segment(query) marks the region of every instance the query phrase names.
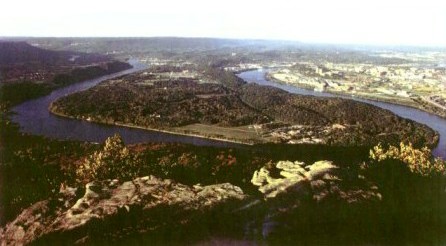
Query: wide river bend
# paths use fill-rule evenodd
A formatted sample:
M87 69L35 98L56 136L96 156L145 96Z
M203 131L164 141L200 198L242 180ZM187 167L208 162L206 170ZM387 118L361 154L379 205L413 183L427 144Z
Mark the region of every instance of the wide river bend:
M102 142L108 137L116 133L120 134L126 143L157 142L170 142L187 143L202 146L233 147L239 145L234 143L207 139L203 138L179 135L119 126L113 126L55 116L48 111L50 103L61 97L90 88L105 80L113 78L138 71L143 70L146 66L134 60L129 61L134 68L117 73L77 83L54 91L49 95L22 103L11 110L15 113L12 117L12 121L19 124L22 132L54 138L61 139L68 139L95 142ZM440 133L440 140L438 145L433 151L434 155L446 159L446 120L437 116L417 109L388 103L374 101L345 96L341 96L342 97L371 104L389 110L402 117L411 119L418 122L427 125ZM303 89L288 85L280 84L265 79L265 74L266 70L253 70L238 74L239 77L247 81L265 85L274 86L296 94L310 95L314 96L329 97L340 96L328 93Z

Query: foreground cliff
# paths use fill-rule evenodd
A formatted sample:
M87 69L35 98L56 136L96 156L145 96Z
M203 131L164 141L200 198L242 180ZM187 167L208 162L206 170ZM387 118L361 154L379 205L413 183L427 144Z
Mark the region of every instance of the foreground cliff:
M197 185L192 187L176 183L170 180L163 180L148 176L121 183L115 180L100 182L93 182L86 185L85 190L80 198L75 195L81 191L71 188L62 188L58 196L37 203L25 210L11 223L6 226L1 232L2 245L27 244L33 242L51 242L52 244L103 241L114 241L132 234L147 233L167 228L172 231L172 237L175 233L174 228L182 224L190 223L204 214L210 214L217 211L222 217L233 202L242 200L246 197L240 188L229 184L223 184L204 186Z
M102 147L97 145L94 152L66 166L65 178L54 179L53 190L30 201L14 214L10 214L0 232L0 245L45 244L91 244L118 243L179 245L199 243L210 244L236 242L240 243L305 244L427 244L440 245L446 242L446 178L446 162L433 156L428 148L416 149L411 144L387 147L379 145L370 150L370 159L347 164L346 158L329 161L286 161L261 158L266 153L243 151L244 157L237 151L207 148L192 150L180 145L167 148L163 144L126 146L118 134L107 139ZM18 182L7 188L14 192L15 185L28 191L17 195L11 202L24 198L41 186L28 186ZM17 153L23 160L24 169L31 167L32 155ZM32 175L48 180L52 176L43 170Z
M0 231L0 239L3 245L12 245L34 243L50 243L54 244L69 243L88 243L127 242L139 243L148 242L169 243L216 242L214 238L232 238L243 242L274 239L275 234L288 231L283 229L290 226L297 227L307 224L309 219L317 219L316 211L323 211L337 205L350 209L366 205L370 206L381 202L381 195L374 184L357 175L349 174L345 170L327 161L322 161L309 165L299 162L281 161L272 166L266 166L255 172L251 182L259 188L260 193L245 194L239 187L227 183L203 186L199 185L186 186L167 179L161 179L151 176L142 177L125 182L114 180L87 183L85 189L77 188L61 187L60 193L49 199L36 203L22 212L19 216ZM306 220L283 220L291 216L301 216L306 213ZM328 217L319 222L328 221L334 221ZM332 218L338 218L335 213Z

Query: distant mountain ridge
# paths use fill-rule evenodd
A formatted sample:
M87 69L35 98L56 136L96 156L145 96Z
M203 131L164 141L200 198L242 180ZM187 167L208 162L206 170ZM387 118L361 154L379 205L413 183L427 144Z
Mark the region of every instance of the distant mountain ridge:
M57 51L44 49L30 45L30 44L24 41L0 41L0 66L5 66L24 63L34 63L36 62L44 64L52 65L75 64L84 64L103 61L107 60L106 56L94 54L90 54L72 51Z
M26 100L45 95L58 88L81 81L90 79L122 71L133 67L129 64L121 61L113 60L108 56L92 53L87 53L71 51L59 51L44 49L29 44L23 41L4 41L0 40L0 104L11 105L15 105Z
M115 37L91 38L85 37L80 38L21 38L9 39L16 41L25 41L33 44L37 44L41 47L50 48L53 50L64 50L88 52L107 54L115 54L121 52L131 53L152 52L174 52L215 50L225 48L255 47L258 48L277 48L285 46L296 46L302 43L295 41L266 40L254 39L235 39L195 37L126 37L119 38Z

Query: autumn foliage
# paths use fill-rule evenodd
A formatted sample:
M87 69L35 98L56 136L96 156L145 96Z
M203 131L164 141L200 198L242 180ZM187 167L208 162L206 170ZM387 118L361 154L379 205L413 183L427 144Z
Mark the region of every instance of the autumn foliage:
M379 144L370 150L370 158L375 161L380 162L391 159L392 160L397 160L401 161L406 164L409 170L413 173L425 176L442 175L446 175L446 162L439 158L433 158L432 154L430 149L426 147L419 149L413 147L411 143L406 144L401 141L399 147L390 145L387 149L380 144Z
M103 149L95 152L91 155L85 158L85 159L78 167L76 171L77 180L81 183L85 183L93 180L112 179L118 178L119 179L130 179L136 176L140 167L140 163L136 155L129 152L122 139L119 135L115 134L115 135L106 139Z

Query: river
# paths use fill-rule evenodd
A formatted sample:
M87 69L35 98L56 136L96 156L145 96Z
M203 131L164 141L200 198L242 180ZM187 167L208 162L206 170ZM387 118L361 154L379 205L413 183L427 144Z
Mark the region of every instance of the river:
M48 109L50 104L57 99L70 94L90 88L105 80L117 77L145 69L147 66L134 60L128 62L134 67L128 70L77 83L60 89L55 90L49 95L22 103L11 110L15 113L11 116L12 121L19 124L21 132L53 138L97 142L103 142L108 137L116 133L121 135L125 143L131 144L145 142L167 142L186 143L201 146L233 147L239 144L196 137L178 135L139 129L101 124L56 116L50 113Z
M433 155L446 159L446 120L433 114L428 113L421 110L400 105L363 99L349 96L343 96L332 94L325 92L320 92L296 87L290 85L277 83L272 81L266 80L265 75L269 70L262 69L260 70L254 70L240 73L238 76L248 82L253 82L262 85L273 86L287 91L296 94L324 97L339 97L371 104L391 111L397 115L424 124L437 131L440 135L440 139L438 145L433 151Z
M234 147L240 144L202 138L172 134L126 127L101 124L55 116L49 112L48 108L51 102L61 97L90 88L105 80L142 70L147 66L134 60L129 61L133 68L121 72L74 84L54 91L49 95L22 103L11 110L15 113L12 117L12 121L19 124L22 132L37 135L41 135L58 139L66 139L96 142L102 142L108 137L116 133L120 134L125 142L129 144L145 142L171 142L186 143L201 146ZM434 155L446 159L446 120L439 117L414 108L345 96L333 95L329 93L315 91L303 89L288 85L279 84L265 79L266 70L254 70L241 73L238 76L246 81L266 85L277 87L296 94L308 95L324 97L342 97L375 105L382 108L387 109L402 117L411 119L420 123L425 124L440 133L440 140L438 145L433 151Z

